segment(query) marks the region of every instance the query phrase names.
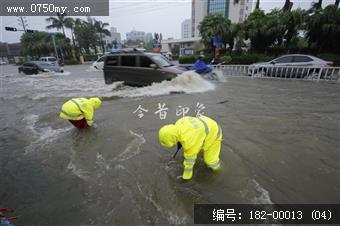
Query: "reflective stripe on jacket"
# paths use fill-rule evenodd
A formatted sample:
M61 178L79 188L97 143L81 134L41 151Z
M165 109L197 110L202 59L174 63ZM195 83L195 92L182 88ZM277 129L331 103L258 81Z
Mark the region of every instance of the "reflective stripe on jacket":
M189 158L191 157L196 158L196 156L202 149L207 150L214 142L218 140L222 140L222 133L221 129L218 125L214 120L206 116L192 117L187 116L180 119L176 122L176 126L179 128L178 141L182 144L185 158Z
M92 102L85 98L74 98L70 100L63 104L60 114L60 118L68 120L79 120L85 118L89 126L93 124L93 122L94 108Z

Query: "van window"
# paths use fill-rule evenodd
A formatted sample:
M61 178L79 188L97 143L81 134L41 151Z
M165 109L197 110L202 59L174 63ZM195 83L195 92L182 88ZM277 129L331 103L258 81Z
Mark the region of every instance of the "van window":
M144 56L140 56L140 67L150 67L150 64L154 64L155 63L151 61L148 57Z
M118 56L110 56L106 57L106 65L109 66L118 66Z
M56 61L56 58L54 57L50 57L49 56L48 61Z
M136 65L136 56L121 56L121 60L122 60L121 66L135 67Z

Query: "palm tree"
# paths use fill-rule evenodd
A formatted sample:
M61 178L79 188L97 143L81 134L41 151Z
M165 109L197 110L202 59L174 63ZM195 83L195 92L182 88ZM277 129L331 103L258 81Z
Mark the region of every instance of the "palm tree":
M71 31L73 46L75 47L74 31L75 24L75 20L73 18L69 17L70 18L66 18L65 21L65 27L70 29Z
M105 49L103 39L103 34L107 36L111 36L111 34L109 30L104 27L109 26L109 24L108 23L104 23L101 21L95 21L94 26L96 30L96 32L98 32L100 36L100 40L102 48L103 54L105 51Z
M66 13L61 14L61 13L58 12L57 14L57 18L55 17L50 17L46 19L47 22L51 22L51 25L49 25L45 28L49 29L53 29L56 28L58 30L62 29L64 36L66 37L64 28L66 23L67 18L66 17Z

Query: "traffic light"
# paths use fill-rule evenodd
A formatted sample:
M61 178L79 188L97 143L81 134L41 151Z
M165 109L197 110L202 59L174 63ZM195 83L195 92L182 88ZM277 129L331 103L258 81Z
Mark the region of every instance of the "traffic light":
M10 31L17 31L17 28L13 27L5 27L5 30Z
M32 33L37 32L35 30L31 30L27 29L26 32L28 33Z

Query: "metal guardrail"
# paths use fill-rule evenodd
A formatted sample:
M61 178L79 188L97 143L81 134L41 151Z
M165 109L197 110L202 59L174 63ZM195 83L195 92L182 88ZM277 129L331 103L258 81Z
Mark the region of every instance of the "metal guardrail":
M294 79L317 80L321 80L340 81L340 67L307 67L295 66L297 67L291 66L261 66L239 65L209 65L218 70L222 70L224 75L229 76L245 76L258 77L277 78Z

